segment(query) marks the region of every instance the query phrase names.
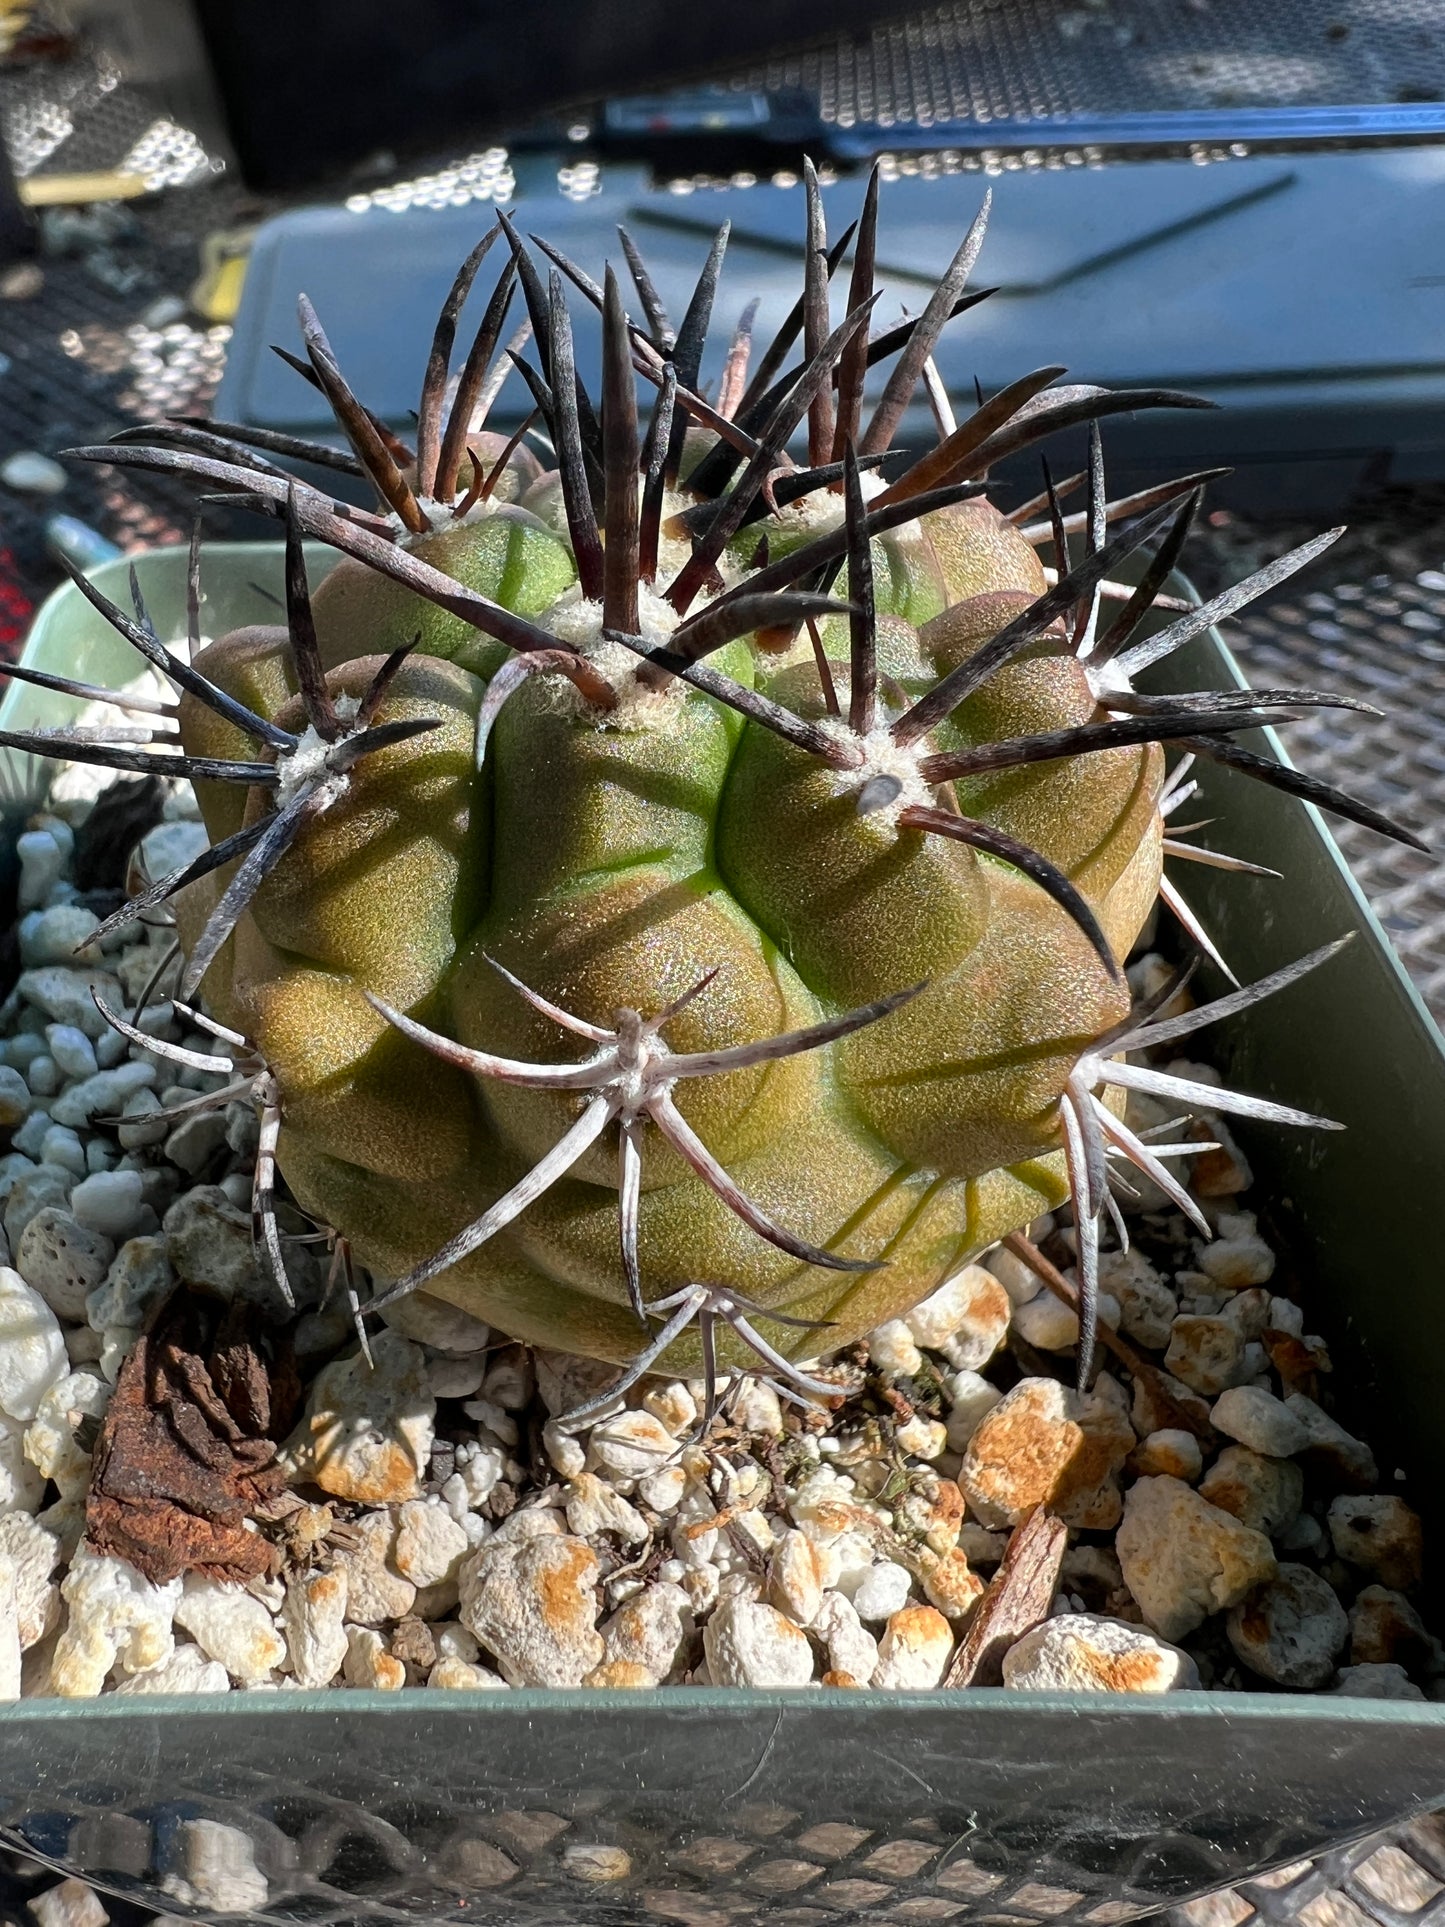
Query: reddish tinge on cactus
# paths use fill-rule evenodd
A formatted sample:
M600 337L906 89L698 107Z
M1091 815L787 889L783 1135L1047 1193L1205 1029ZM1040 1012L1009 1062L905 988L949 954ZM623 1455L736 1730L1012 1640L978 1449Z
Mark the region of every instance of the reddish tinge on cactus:
M518 1338L648 1370L750 1366L808 1394L831 1390L811 1360L914 1305L971 1255L1073 1194L1088 1367L1098 1231L1116 1161L1129 1160L1192 1212L1163 1160L1188 1146L1143 1141L1122 1118L1129 1089L1189 1104L1201 1091L1126 1056L1240 1009L1321 960L1171 1017L1172 987L1133 1011L1120 965L1160 895L1209 946L1160 865L1192 850L1164 827L1189 786L1166 775L1165 745L1237 768L1403 838L1373 811L1237 745L1234 732L1332 698L1299 690L1164 697L1135 689L1136 675L1313 557L1326 536L1200 608L1163 595L1207 476L1108 502L1097 421L1118 410L1191 403L1171 393L1058 386L1054 367L1023 377L955 424L929 359L943 325L978 298L964 291L984 234L980 214L921 317L871 336L877 179L855 225L830 251L810 176L803 294L775 341L750 365L751 310L739 325L714 402L697 392L726 234L675 330L625 235L642 321L631 321L611 270L602 286L549 249L549 283L504 215L463 266L436 329L412 451L359 404L304 299L302 372L329 397L353 454L227 424L155 424L85 456L181 472L285 522L287 621L200 644L200 553L193 544L190 664L161 644L139 599L129 615L77 584L178 688L179 736L11 735L17 746L194 779L213 847L118 913L174 898L188 954L180 995L205 991L216 1029L249 1052L236 1077L264 1111L258 1233L284 1286L284 1245L271 1204L272 1154L299 1205L339 1233L375 1281L368 1311L422 1287ZM989 470L1054 429L1091 423L1088 471L1007 514L987 499ZM483 259L500 236L511 251L458 381L447 379L458 318ZM286 474L278 453L371 478L381 506L353 508ZM600 396L576 370L565 280L603 314ZM479 424L513 362L536 402L525 428L504 442ZM938 416L938 444L910 460L890 445L920 382ZM1298 1126L1326 1121L1210 1087L1209 1106ZM303 535L344 552L312 596ZM834 325L829 282L852 242L846 312ZM1153 546L1134 587L1116 579L1127 556ZM518 287L527 322L498 353Z

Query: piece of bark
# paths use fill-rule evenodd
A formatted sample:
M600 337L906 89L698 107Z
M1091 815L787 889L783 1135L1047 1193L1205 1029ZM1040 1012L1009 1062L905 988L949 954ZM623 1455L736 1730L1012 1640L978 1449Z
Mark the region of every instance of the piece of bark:
M300 1385L287 1343L267 1333L256 1309L239 1302L226 1306L182 1287L161 1306L122 1366L97 1445L87 1508L87 1537L97 1551L125 1558L155 1584L192 1570L220 1579L245 1579L272 1572L279 1562L275 1546L246 1522L276 1516L285 1509L286 1483L275 1456L300 1407Z
M1012 1533L1000 1567L980 1601L941 1683L944 1688L1001 1685L1002 1661L1007 1650L1048 1616L1057 1586L1069 1531L1060 1519L1038 1507Z

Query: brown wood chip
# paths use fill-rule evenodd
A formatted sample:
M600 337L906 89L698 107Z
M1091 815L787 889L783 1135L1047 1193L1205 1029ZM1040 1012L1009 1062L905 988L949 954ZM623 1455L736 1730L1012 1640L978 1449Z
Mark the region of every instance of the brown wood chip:
M1068 1530L1062 1521L1039 1507L1014 1529L998 1570L973 1615L941 1684L945 1689L1002 1684L1002 1659L1007 1650L1047 1616L1057 1587L1062 1559L1067 1545Z
M87 1534L96 1550L125 1558L156 1584L192 1569L220 1579L243 1579L274 1571L278 1557L270 1541L245 1523L284 1510L285 1477L275 1460L278 1440L288 1431L300 1407L300 1385L287 1344L262 1335L264 1324L257 1309L238 1302L227 1306L183 1288L167 1300L122 1366L98 1442L87 1508Z

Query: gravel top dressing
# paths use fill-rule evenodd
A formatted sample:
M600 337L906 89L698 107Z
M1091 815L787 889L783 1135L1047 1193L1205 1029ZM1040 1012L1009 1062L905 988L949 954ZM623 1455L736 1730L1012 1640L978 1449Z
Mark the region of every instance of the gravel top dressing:
M1445 1697L1445 1651L1420 1619L1421 1522L1392 1489L1397 1475L1329 1416L1330 1354L1280 1277L1246 1162L1220 1118L1129 1093L1132 1129L1202 1146L1180 1167L1208 1238L1133 1168L1117 1186L1116 1234L1101 1257L1101 1364L1087 1395L1071 1390L1077 1332L1068 1212L994 1248L911 1311L810 1370L838 1390L831 1410L797 1401L759 1375L731 1379L706 1430L702 1383L648 1378L570 1427L565 1416L603 1393L617 1368L514 1344L436 1299L398 1301L361 1349L353 1322L358 1280L325 1234L281 1206L298 1314L287 1313L255 1255L250 1217L259 1128L246 1068L221 1068L229 1046L166 1001L177 967L168 926L135 922L94 945L100 919L76 884L77 851L130 840L124 790L64 782L21 835L21 976L0 1017L0 1182L6 1250L0 1284L0 1693L9 1698L310 1689L719 1686L914 1689L964 1685L1121 1692L1272 1688L1411 1699ZM186 786L174 786L138 850L149 875L172 870L203 842ZM92 992L148 1038L193 1054L189 1064L109 1027ZM1130 972L1144 994L1164 981L1163 961L1147 955ZM1207 1064L1168 1067L1208 1086Z

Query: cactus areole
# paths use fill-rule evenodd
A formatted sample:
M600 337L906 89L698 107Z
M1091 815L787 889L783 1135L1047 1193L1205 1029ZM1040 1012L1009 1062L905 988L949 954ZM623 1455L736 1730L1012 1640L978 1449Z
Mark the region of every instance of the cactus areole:
M801 298L771 346L754 353L746 310L712 402L698 392L726 233L675 325L625 236L635 305L501 219L463 266L436 328L412 449L353 396L308 302L296 366L329 397L352 454L226 424L153 424L87 456L184 473L285 524L287 620L196 646L189 667L162 645L138 597L130 614L79 584L181 693L150 732L9 737L18 746L192 778L213 847L119 913L172 897L188 959L181 987L244 1047L238 1075L263 1112L257 1231L284 1289L285 1243L271 1202L274 1165L301 1209L339 1234L371 1275L374 1308L420 1288L519 1339L645 1370L759 1369L806 1395L831 1389L814 1360L916 1304L972 1255L1073 1194L1086 1311L1112 1175L1130 1160L1190 1210L1166 1160L1189 1146L1139 1136L1123 1119L1129 1089L1187 1108L1199 1089L1130 1058L1281 987L1320 956L1203 1008L1132 1007L1121 964L1160 895L1213 955L1162 863L1195 853L1165 822L1189 787L1168 755L1221 760L1401 837L1365 807L1239 747L1236 731L1333 698L1309 690L1147 695L1133 677L1316 554L1313 542L1199 610L1162 593L1208 476L1109 501L1097 423L1122 408L1195 405L1188 395L1060 385L1057 367L1024 376L956 424L930 359L941 328L968 306L981 214L918 320L874 320L875 177L855 226L830 249L810 174ZM1086 471L1021 508L991 502L987 476L1002 457L1087 423ZM361 510L291 477L272 457L299 454L371 480L379 502ZM459 376L450 374L459 314L491 248L504 265ZM569 298L602 311L601 383L590 393L574 363ZM481 425L504 376L529 388L534 412L510 442ZM916 389L933 401L936 446L892 448ZM1211 1088L1211 1107L1314 1128L1328 1121ZM303 535L345 552L313 596L305 582ZM192 640L200 643L200 542L192 546Z

